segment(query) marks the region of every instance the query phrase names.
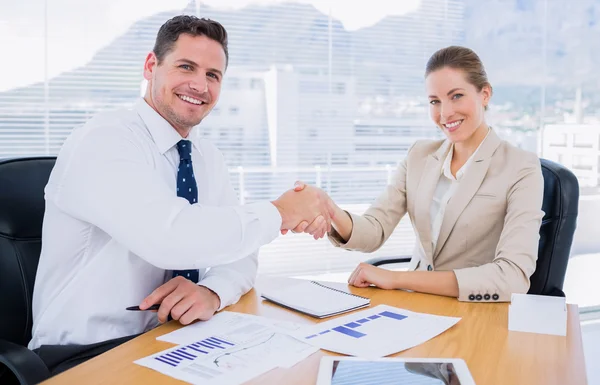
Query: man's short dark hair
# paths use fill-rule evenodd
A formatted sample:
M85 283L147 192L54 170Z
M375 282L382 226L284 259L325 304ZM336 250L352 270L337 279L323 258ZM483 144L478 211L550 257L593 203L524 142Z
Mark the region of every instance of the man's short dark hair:
M157 58L159 65L164 58L173 48L177 40L181 34L188 34L192 36L205 36L221 44L226 57L226 66L227 68L229 58L228 55L228 39L226 29L219 23L209 19L196 17L189 15L179 15L165 22L159 29L153 51Z

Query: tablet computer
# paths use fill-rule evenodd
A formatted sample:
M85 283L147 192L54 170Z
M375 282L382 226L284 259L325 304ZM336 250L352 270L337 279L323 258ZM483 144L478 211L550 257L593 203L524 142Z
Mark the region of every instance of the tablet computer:
M386 358L368 359L356 357L339 357L330 356L322 358L318 374L317 385L457 385L476 385L465 362L461 359L454 359L442 358L438 359L392 358Z

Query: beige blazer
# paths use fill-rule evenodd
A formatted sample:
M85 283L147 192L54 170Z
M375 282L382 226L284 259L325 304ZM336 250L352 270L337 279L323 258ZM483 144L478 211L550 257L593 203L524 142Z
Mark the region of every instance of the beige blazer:
M529 279L535 270L541 221L542 217L543 179L539 160L535 154L519 149L502 140L492 129L479 149L446 208L436 248L432 249L430 209L435 189L441 174L443 162L451 147L449 140L440 141L424 140L415 142L396 171L393 181L362 216L351 214L353 229L349 240L345 244L334 229L328 236L335 246L366 252L373 252L383 245L390 236L402 217L408 212L417 238L416 246L410 264L410 270L427 270L454 271L458 282L460 301L510 301L512 293L526 293L530 284Z

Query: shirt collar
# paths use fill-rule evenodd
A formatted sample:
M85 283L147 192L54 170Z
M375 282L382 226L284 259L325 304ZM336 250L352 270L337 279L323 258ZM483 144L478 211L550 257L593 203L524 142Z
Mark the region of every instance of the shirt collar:
M171 124L167 121L153 108L146 102L144 98L140 98L134 105L134 109L142 119L160 152L163 155L169 150L177 144L180 140L185 139L191 141L196 150L200 152L200 149L196 141L192 139L192 133L186 138L182 138L180 134L175 130Z
M475 156L486 140L489 136L492 128L488 128L488 132L486 136L475 151L469 158L461 168L457 171L456 178L452 175L451 168L451 162L453 155L454 148L454 144L452 144L440 171L445 177L451 180L455 180L459 181L475 158Z

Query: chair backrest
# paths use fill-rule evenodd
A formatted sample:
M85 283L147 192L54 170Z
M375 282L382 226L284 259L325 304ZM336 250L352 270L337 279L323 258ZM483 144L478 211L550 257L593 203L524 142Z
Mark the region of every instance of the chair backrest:
M540 230L538 257L536 270L530 279L531 283L529 293L556 296L564 296L562 290L578 215L579 191L578 180L572 172L562 165L545 159L541 159L541 164L544 181L544 193L542 209L545 213Z
M55 157L32 157L14 159L0 160L0 310L0 338L26 346L31 337L32 319L32 293L41 250L42 222L45 208L44 189L55 162Z

